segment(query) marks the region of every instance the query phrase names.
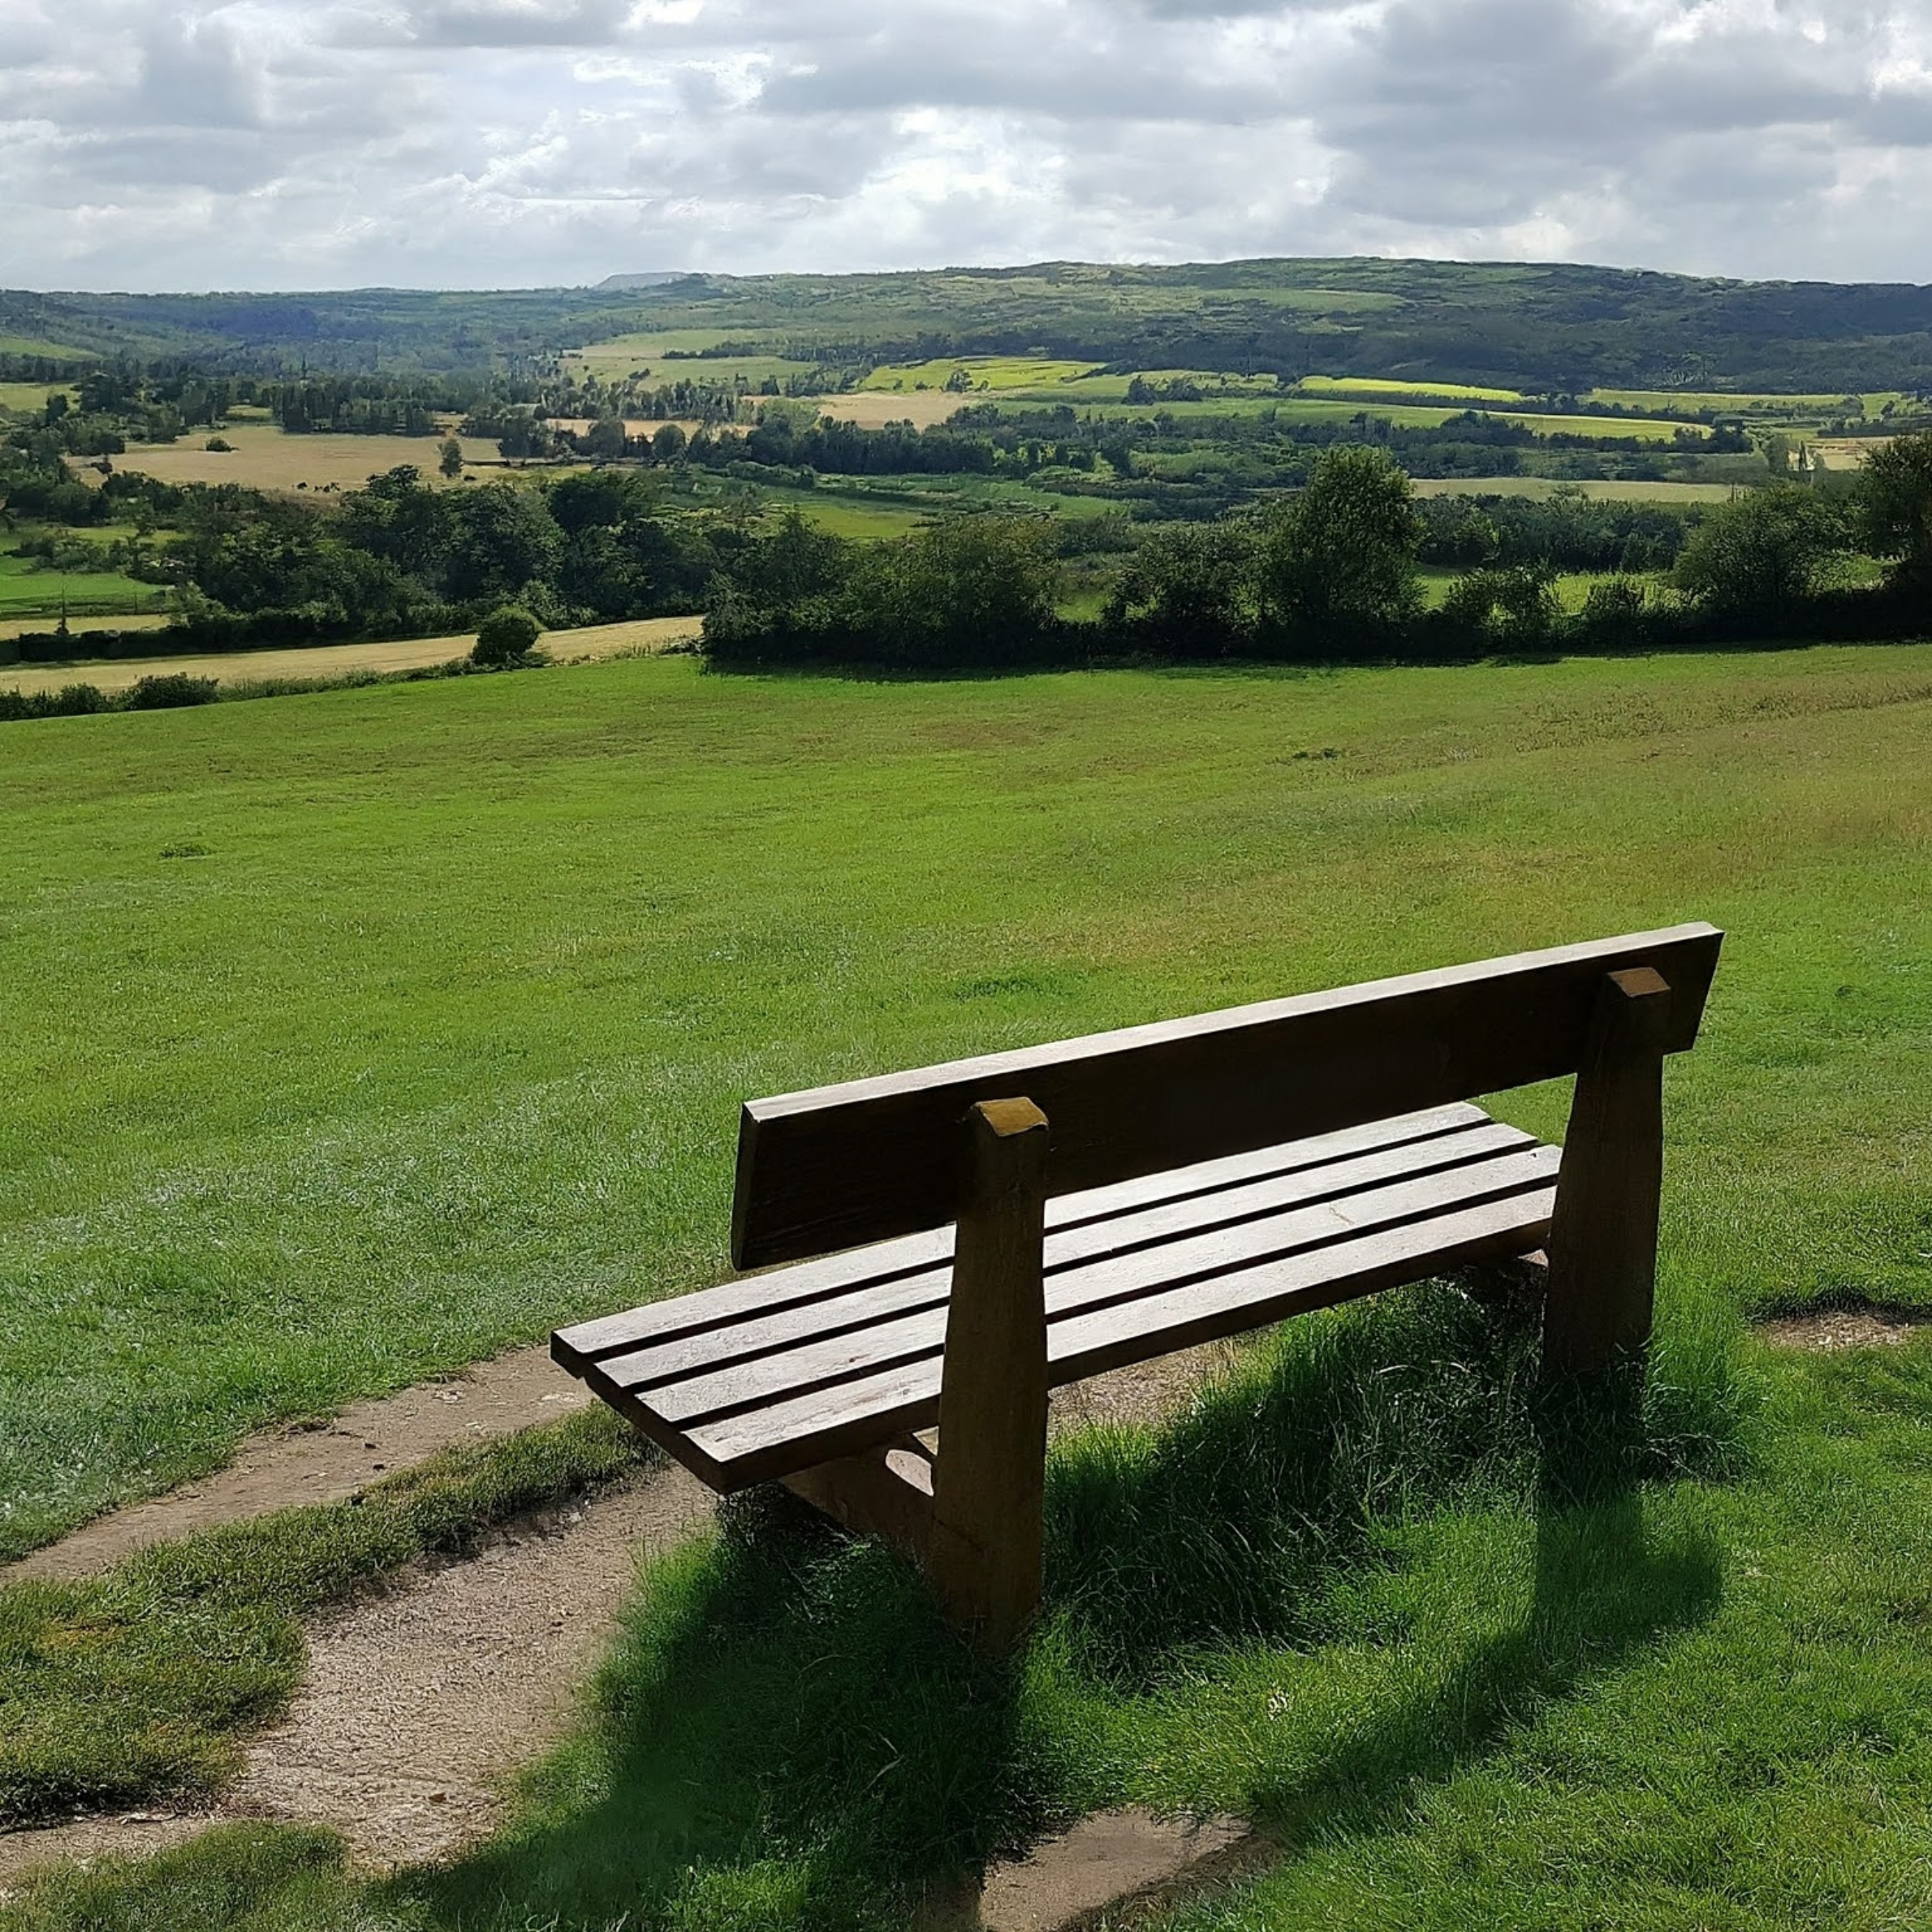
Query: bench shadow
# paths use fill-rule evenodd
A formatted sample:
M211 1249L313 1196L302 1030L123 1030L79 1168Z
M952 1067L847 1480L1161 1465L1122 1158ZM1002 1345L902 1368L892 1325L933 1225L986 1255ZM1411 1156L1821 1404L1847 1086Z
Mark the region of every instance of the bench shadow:
M1403 1560L1380 1524L1482 1490L1536 1515L1534 1579L1526 1615L1318 1751L1312 1769L1252 1792L1254 1813L1289 1838L1384 1826L1423 1787L1493 1748L1537 1710L1710 1612L1719 1597L1719 1564L1707 1544L1661 1540L1645 1529L1641 1482L1656 1470L1638 1395L1609 1385L1553 1403L1537 1391L1532 1325L1441 1287L1386 1296L1340 1321L1292 1324L1160 1433L1096 1429L1062 1445L1050 1473L1047 1634L1030 1669L978 1659L938 1618L918 1578L879 1545L844 1538L782 1491L755 1492L727 1506L718 1539L655 1563L581 1737L536 1775L521 1823L450 1868L397 1879L398 1904L446 1928L902 1924L920 1900L954 1897L992 1859L1114 1794L1089 1720L1095 1700L1156 1690L1220 1646L1322 1642L1339 1594Z

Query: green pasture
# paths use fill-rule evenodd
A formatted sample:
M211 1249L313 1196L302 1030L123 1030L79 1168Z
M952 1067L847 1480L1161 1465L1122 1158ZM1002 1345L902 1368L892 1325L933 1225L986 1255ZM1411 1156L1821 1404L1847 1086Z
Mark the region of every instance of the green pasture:
M38 559L0 552L0 616L57 616L64 606L70 612L97 615L153 610L163 599L162 589L110 571L58 571L43 567Z
M1551 587L1563 611L1573 615L1583 610L1592 587L1604 582L1611 573L1582 571L1563 571L1555 574ZM1420 572L1424 602L1430 608L1440 608L1462 572L1455 569L1441 567L1424 567ZM1615 573L1644 584L1653 593L1664 592L1669 585L1669 574L1662 572Z
M1542 477L1515 476L1490 477L1416 479L1412 485L1418 495L1497 495L1542 500L1559 491L1579 491L1590 498L1609 501L1652 501L1671 502L1722 502L1737 494L1739 486L1734 484L1632 479L1592 480L1571 482Z
M0 382L0 408L18 413L38 414L43 411L49 395L57 393L66 395L71 403L77 395L72 386L58 384Z
M1887 404L1899 404L1906 399L1902 392L1894 390L1847 394L1754 392L1701 390L1594 389L1582 397L1583 402L1661 412L1710 412L1746 416L1812 420L1842 414L1848 399L1857 405L1851 413L1878 417Z
M1070 382L1089 373L1092 364L1047 357L1004 356L941 358L916 364L879 365L859 386L866 390L942 390L956 372L964 370L976 388L1003 392Z
M687 328L626 335L592 343L566 353L564 361L580 363L604 377L622 377L637 369L649 369L652 384L659 385L682 379L713 382L728 382L740 377L751 383L809 373L814 364L787 357L771 349L723 356L710 353L722 342L748 340L748 332Z
M916 505L893 503L871 494L847 494L834 489L797 489L760 485L756 494L760 504L776 514L797 510L814 526L833 535L856 541L903 537L921 527L928 520L928 511Z
M826 1537L761 1498L651 1569L573 1735L526 1780L505 1831L445 1869L358 1878L326 1835L248 1824L144 1867L102 1861L0 1904L23 1932L761 1927L909 1927L919 1895L1099 1805L1235 1809L1274 1835L1268 1874L1164 1922L1195 1932L1294 1926L1895 1928L1932 1913L1932 1654L1926 1650L1932 1334L1879 1354L1783 1357L1748 1335L1745 1314L1856 1296L1932 1308L1932 645L1423 670L1096 673L939 681L714 675L681 658L3 727L0 955L15 989L0 1178L0 1548L24 1550L92 1511L207 1468L248 1428L404 1383L589 1313L707 1283L722 1270L735 1109L745 1095L1565 939L1704 916L1731 934L1701 1044L1671 1066L1659 1336L1641 1408L1554 1407L1536 1395L1529 1326L1438 1288L1289 1326L1172 1425L1076 1435L1054 1455L1046 1630L1016 1673L974 1665L882 1550ZM304 1512L249 1543L199 1543L79 1598L0 1590L0 1699L33 1714L37 1790L103 1758L76 1656L114 1657L158 1797L169 1745L201 1765L287 1693L294 1614L450 1529L403 1493L365 1528ZM528 1475L459 1472L456 1515L487 1517ZM1559 1132L1560 1089L1503 1097L1507 1118ZM596 1480L608 1451L585 1439L554 1460L571 1481Z
M58 344L41 339L0 333L0 354L37 357L73 362L88 360L89 351L67 345Z

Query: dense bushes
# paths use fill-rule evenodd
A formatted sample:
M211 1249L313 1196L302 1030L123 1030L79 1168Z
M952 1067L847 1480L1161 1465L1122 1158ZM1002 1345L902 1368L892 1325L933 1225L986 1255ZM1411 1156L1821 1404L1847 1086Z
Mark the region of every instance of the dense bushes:
M1054 608L1061 571L1055 529L1045 518L974 516L951 518L904 539L858 545L816 531L793 512L774 537L752 546L718 584L705 622L705 649L719 662L860 661L904 666L1007 665L1038 662L1064 653L1067 641Z

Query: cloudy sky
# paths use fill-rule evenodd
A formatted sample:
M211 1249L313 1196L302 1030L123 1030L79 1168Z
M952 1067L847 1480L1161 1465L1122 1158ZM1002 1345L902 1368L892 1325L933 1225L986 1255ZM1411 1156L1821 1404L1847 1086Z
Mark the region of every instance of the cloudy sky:
M1391 253L1581 260L1743 275L1932 279L1932 0L0 0L0 285L90 288L320 287L372 282L475 287L583 282L637 269L847 269L1082 259L1195 260L1269 253Z

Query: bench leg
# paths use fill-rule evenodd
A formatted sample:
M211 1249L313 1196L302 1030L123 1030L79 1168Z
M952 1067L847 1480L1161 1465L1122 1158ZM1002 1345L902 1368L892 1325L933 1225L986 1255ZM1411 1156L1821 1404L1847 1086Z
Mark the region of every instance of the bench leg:
M1550 1232L1543 1351L1545 1370L1559 1374L1605 1369L1619 1356L1640 1355L1649 1339L1652 1319L1663 1150L1662 1076L1671 988L1654 970L1643 968L1609 974L1600 988L1566 1133Z
M1047 1377L1042 1257L1048 1123L1030 1101L1011 1100L976 1106L968 1119L968 1168L959 1220L943 1366L928 1572L947 1612L971 1625L981 1647L997 1654L1015 1647L1037 1615L1041 1592Z

